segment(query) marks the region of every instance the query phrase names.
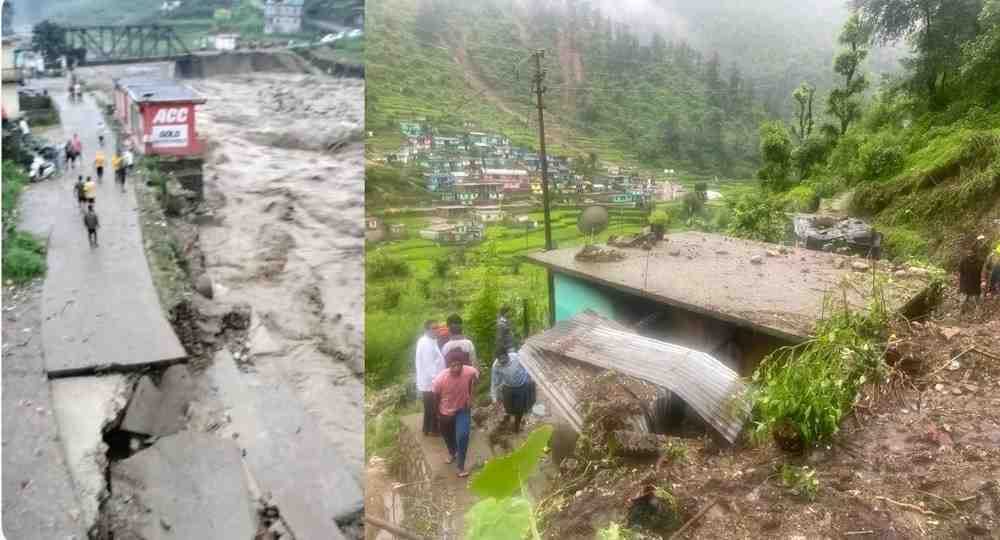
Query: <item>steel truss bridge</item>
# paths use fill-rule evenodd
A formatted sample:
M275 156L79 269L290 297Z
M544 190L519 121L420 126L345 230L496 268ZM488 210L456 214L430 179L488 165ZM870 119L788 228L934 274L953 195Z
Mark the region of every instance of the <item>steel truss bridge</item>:
M66 47L74 51L73 58L77 65L104 65L176 60L192 54L171 26L148 25L69 27L65 28Z

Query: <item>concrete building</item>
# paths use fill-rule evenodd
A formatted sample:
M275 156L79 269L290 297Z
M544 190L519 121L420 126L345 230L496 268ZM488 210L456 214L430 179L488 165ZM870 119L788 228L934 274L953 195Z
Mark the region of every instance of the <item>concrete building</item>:
M216 34L214 38L214 49L222 51L232 51L237 49L240 37L239 34L233 33L224 33L220 34Z
M265 24L264 31L267 34L289 34L301 31L303 10L303 0L267 0L264 7Z
M801 342L810 338L829 298L833 297L857 310L866 310L872 295L872 272L855 272L846 256L795 248L778 251L779 246L709 234L690 232L669 235L649 252L638 248L615 248L625 256L617 262L595 262L575 260L579 248L567 248L529 255L527 260L544 266L553 273L556 321L567 320L588 309L604 317L631 326L638 324L652 337L711 355L741 375L750 375L763 357L782 346ZM918 276L888 281L883 290L891 311L911 316L928 285Z
M483 239L485 227L481 224L467 223L460 223L456 224L444 223L429 226L419 232L420 237L425 239L444 244L460 244L472 242Z
M2 105L3 117L9 120L15 120L21 117L18 92L18 88L23 80L23 71L15 66L15 40L6 36L6 32L2 40Z
M202 145L197 135L196 124L196 105L203 104L207 100L197 95L191 88L168 79L131 78L114 80L115 115L124 127L126 136L140 153L176 156L193 156L201 153Z

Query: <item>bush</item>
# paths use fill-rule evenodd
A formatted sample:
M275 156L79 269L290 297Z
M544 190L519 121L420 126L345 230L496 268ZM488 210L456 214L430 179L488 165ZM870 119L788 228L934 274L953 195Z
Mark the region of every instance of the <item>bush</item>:
M785 234L787 220L782 210L780 200L772 197L762 191L756 191L731 199L726 203L731 214L728 229L729 234L736 237L773 243L780 242Z
M14 231L6 235L3 246L2 265L3 280L11 279L18 284L44 274L46 269L45 256L45 249L42 244L29 234L18 231Z
M858 157L859 165L858 170L862 181L872 181L887 178L895 175L903 169L904 161L904 151L902 147L882 138L873 138L861 146Z
M370 256L370 262L367 266L369 279L405 278L410 276L410 267L404 260L393 257L386 253L377 249L374 255Z
M2 255L2 279L9 279L18 283L23 282L44 274L46 269L44 245L29 234L16 230L18 201L22 190L27 181L27 177L23 170L11 161L2 161L2 214L3 232Z
M882 247L886 256L894 260L926 259L929 248L927 240L917 233L911 230L900 227L880 227L879 230L883 235Z
M468 308L465 318L465 331L475 344L477 355L481 363L489 366L493 359L496 336L496 320L500 305L500 298L498 286L498 276L492 271L486 271L484 275L478 293Z
M784 208L790 212L809 213L815 212L818 209L820 201L819 197L811 186L805 185L800 185L787 192L784 196Z
M706 194L705 191L693 191L684 195L682 202L685 216L690 217L700 214L704 210L706 198Z
M888 318L880 286L875 286L873 304L863 313L854 313L845 308L818 324L815 338L795 346L782 348L766 357L753 375L754 389L755 436L759 441L765 434L772 434L784 449L803 448L827 440L838 431L841 418L849 412L861 387L871 378L883 375L882 352L879 344L883 343Z

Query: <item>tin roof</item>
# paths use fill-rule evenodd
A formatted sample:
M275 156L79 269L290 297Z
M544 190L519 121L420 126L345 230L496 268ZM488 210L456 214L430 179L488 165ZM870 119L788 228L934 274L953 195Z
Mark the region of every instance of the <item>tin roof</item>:
M625 375L621 380L631 394L648 403L663 393L659 389L666 389L683 400L710 426L731 443L738 437L750 413L750 404L745 400L747 388L735 372L708 354L638 335L618 323L604 318L588 310L526 340L520 351L521 362L549 398L553 407L579 432L582 428L587 406L579 400L584 388L606 369Z
M836 299L846 298L852 308L864 310L872 296L872 273L852 271L849 257L835 254L798 248L786 248L787 253L779 253L777 245L697 232L668 234L663 241L648 251L637 248L614 248L625 256L618 262L587 262L574 259L579 247L530 254L526 258L558 272L741 326L752 328L786 340L799 341L806 339L812 334L829 295L836 292ZM926 280L916 276L889 279L882 288L890 311L900 310L926 288ZM750 261L752 257L759 257L759 265Z
M170 102L181 101L199 103L204 103L205 99L200 96L189 87L170 79L129 78L115 80L115 85L125 90L134 101L153 102Z

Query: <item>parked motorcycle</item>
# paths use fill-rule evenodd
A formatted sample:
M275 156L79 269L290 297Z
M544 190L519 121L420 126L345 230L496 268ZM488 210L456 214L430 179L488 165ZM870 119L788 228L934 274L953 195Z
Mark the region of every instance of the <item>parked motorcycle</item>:
M29 178L31 182L37 182L49 179L54 176L57 171L56 165L51 161L44 159L40 155L36 155L29 169Z

